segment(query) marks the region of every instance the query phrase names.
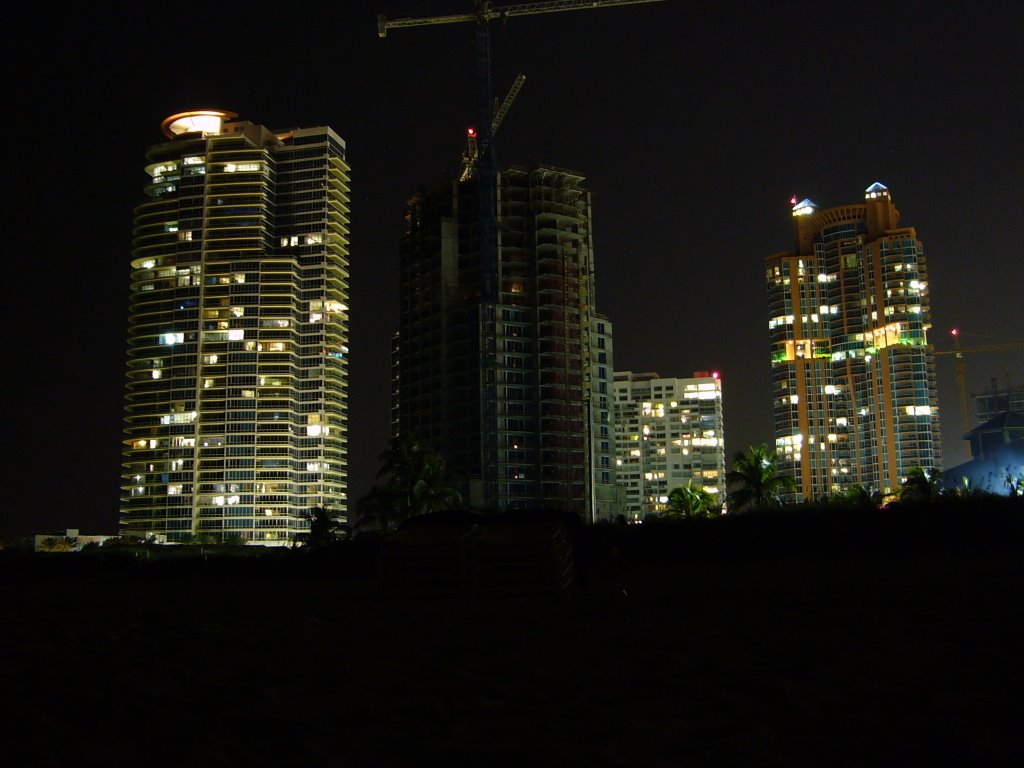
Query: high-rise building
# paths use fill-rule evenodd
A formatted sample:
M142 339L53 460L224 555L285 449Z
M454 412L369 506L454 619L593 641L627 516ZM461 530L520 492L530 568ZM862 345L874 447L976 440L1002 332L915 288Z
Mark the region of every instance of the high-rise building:
M617 483L615 419L615 404L613 356L613 329L610 320L604 315L595 312L592 316L591 353L591 390L590 394L591 464L593 499L591 521L596 522L610 522L621 513L625 495Z
M145 199L135 210L131 269L121 525L124 533L180 541L192 534L265 545L287 544L309 528L305 513L320 505L343 515L347 508L347 413L349 173L344 141L328 126L274 132L224 111L202 110L169 116L161 125L167 141L147 151Z
M486 257L487 229L479 207L481 185L474 179L451 182L415 193L406 206L400 270L400 317L393 377L397 390L392 421L394 435L415 439L444 457L469 505L484 509L544 509L576 512L588 522L610 514L614 496L609 379L612 369L611 324L595 312L591 196L580 173L542 164L532 169L507 167L495 175L496 264Z
M766 264L776 449L780 458L780 471L793 477L800 484L794 500L815 500L857 484L886 495L895 494L911 468L941 468L941 445L933 349L927 338L931 324L928 279L923 246L913 227L900 226L900 215L886 186L875 182L865 192L864 202L825 209L806 199L792 206L796 242L795 251L768 256Z
M617 370L614 374L617 481L625 493L623 512L629 521L639 521L649 514L657 514L667 510L670 491L691 483L708 492L722 508L726 501L726 473L722 387L719 375L703 371L695 372L692 378L667 378L655 373L638 373Z

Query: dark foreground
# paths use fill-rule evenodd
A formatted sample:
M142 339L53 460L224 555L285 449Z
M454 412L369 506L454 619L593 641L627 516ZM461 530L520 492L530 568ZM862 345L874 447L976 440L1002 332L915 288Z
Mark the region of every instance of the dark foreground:
M21 569L0 580L4 619L2 638L5 764L13 766L412 766L842 766L1019 765L1023 755L1021 729L1024 569L1019 544L987 547L932 547L924 551L761 554L674 561L670 558L597 560L568 596L408 597L380 595L373 573L229 568L207 564L185 571L130 569Z

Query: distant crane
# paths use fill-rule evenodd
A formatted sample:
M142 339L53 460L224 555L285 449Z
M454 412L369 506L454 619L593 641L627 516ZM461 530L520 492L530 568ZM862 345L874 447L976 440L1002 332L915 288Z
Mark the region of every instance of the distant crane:
M1024 348L1024 341L1018 342L1011 342L985 345L967 348L962 348L960 342L960 334L958 329L952 329L951 334L954 338L955 350L934 351L935 356L955 355L957 381L958 386L960 413L964 432L969 431L969 413L965 371L964 354L969 353L999 351Z

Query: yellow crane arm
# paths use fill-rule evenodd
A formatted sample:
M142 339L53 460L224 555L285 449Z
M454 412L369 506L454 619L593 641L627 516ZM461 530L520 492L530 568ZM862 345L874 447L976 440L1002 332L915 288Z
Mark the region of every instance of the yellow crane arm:
M388 29L461 22L476 22L479 17L474 14L466 14L446 16L413 18L388 19L385 14L378 14L378 37L385 38Z
M1011 342L1007 343L995 344L960 349L937 351L934 352L935 355L959 355L967 353L982 352L1000 351L1024 348L1024 342Z
M961 421L963 430L965 434L969 429L968 399L967 395L964 357L966 353L999 351L1024 348L1024 342L1013 342L985 345L967 348L961 348L958 334L955 330L953 334L955 346L954 350L933 351L935 356L955 355L957 380Z
M467 145L463 155L463 167L460 177L460 181L466 181L474 176L478 157L477 136L471 128L467 136ZM491 124L491 136L493 137L526 79L524 75L519 73L500 107L496 108L494 117Z
M521 89L526 79L524 75L518 74L514 82L504 100L500 106L496 111L491 126L491 132L492 136L497 130L503 120L511 105Z
M472 22L485 23L495 19L527 15L643 3L662 2L666 0L549 0L493 7L489 2L480 3L480 8L476 13L426 17L410 17L390 19L383 14L378 14L378 35L382 38L386 37L387 31L391 29L440 24Z

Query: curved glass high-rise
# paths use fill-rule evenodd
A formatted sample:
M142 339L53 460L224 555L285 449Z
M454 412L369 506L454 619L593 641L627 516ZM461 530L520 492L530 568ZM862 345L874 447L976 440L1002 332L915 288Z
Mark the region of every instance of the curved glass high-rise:
M131 269L121 525L123 533L181 542L195 536L268 545L288 544L309 528L304 513L323 505L343 515L347 507L347 412L349 236L349 174L344 141L328 127L274 131L219 110L199 110L170 116L161 126L168 141L151 148L146 155L146 198L135 210Z
M795 252L772 255L766 261L776 446L782 470L800 484L795 500L815 500L859 485L888 497L897 494L910 469L941 467L941 444L933 349L927 338L932 322L924 248L913 227L903 226L889 190L878 182L865 189L864 202L822 209L808 199L795 204L792 210L796 239Z

